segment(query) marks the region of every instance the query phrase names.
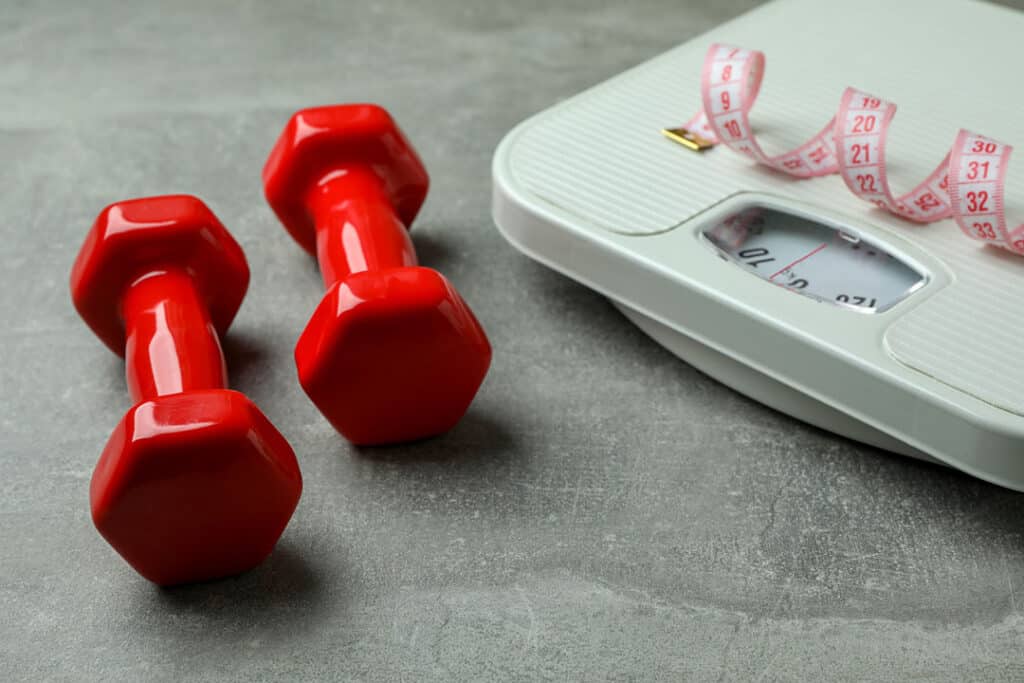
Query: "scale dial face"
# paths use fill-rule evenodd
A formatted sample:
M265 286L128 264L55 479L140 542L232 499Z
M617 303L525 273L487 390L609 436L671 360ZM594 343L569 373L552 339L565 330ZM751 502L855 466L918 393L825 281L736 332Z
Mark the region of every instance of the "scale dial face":
M925 275L879 246L843 229L771 208L755 206L734 213L703 231L704 237L715 246L722 257L764 280L809 298L865 313L878 313L886 310L924 285L927 280Z

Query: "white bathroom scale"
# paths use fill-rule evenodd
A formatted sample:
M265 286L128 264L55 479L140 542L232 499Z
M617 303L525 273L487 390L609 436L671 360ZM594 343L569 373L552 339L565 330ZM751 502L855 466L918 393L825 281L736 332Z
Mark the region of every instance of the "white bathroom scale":
M701 71L709 45L720 43L763 51L767 59L763 85L749 120L766 151L793 150L832 117L847 85L877 94L898 104L886 151L889 181L895 190L909 189L935 169L962 127L1005 142L1021 150L1009 161L1005 200L1011 224L1024 218L1024 83L1018 76L1024 13L969 0L858 1L776 0L530 118L507 134L493 157L493 219L506 239L527 255L608 297L633 323L685 361L749 397L818 427L897 453L939 462L1003 487L1024 490L1024 256L968 239L951 218L920 226L853 196L839 175L800 180L758 164L721 145L695 152L663 133L686 122L701 106ZM754 228L732 240L738 222Z

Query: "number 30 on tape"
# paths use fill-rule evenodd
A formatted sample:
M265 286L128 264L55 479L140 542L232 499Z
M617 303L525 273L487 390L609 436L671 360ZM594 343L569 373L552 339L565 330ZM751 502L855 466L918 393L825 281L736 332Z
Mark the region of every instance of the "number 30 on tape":
M715 43L707 52L702 74L702 109L684 125L686 134L697 134L708 146L719 143L764 165L800 179L839 173L853 194L912 222L929 223L952 216L966 236L1024 255L1024 224L1009 229L1004 211L1005 174L1012 146L961 129L946 158L921 183L902 195L893 195L886 175L886 137L896 110L896 104L853 88L844 90L836 116L809 140L793 150L769 156L758 143L749 121L749 114L759 92L765 69L764 53Z

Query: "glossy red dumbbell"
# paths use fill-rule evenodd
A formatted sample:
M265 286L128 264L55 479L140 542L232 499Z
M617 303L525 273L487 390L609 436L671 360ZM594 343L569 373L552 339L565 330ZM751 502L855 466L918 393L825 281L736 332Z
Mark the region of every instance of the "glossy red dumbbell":
M480 324L454 288L439 272L419 266L407 231L426 196L429 180L421 161L389 114L379 106L365 104L328 106L302 110L293 115L273 149L262 173L267 200L295 241L317 257L327 292L296 345L295 356L301 385L328 420L351 442L367 445L413 440L442 433L455 425L469 406L489 367L492 349Z
M93 520L98 530L122 557L145 578L162 585L212 579L239 573L258 565L272 550L297 505L303 483L292 448L256 406L242 394L226 389L226 369L218 337L227 330L248 287L249 270L241 248L201 200L190 196L162 196L114 203L100 213L73 266L71 282L72 299L81 316L109 348L126 359L126 379L134 405L115 429L100 458L91 481L90 496Z

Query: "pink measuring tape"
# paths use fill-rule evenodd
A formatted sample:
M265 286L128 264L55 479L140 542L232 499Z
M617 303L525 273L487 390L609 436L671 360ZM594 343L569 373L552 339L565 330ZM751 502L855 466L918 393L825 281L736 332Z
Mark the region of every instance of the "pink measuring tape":
M929 223L952 216L967 236L1024 255L1024 223L1010 230L1004 212L1004 184L1011 146L961 129L949 154L926 179L904 195L894 196L887 181L885 152L888 129L896 111L896 104L853 88L844 90L836 116L808 141L793 150L772 157L765 153L752 131L748 116L759 92L765 68L764 53L715 43L708 50L703 67L701 92L704 108L684 126L714 144L720 143L764 165L801 179L839 173L852 193L912 222Z

